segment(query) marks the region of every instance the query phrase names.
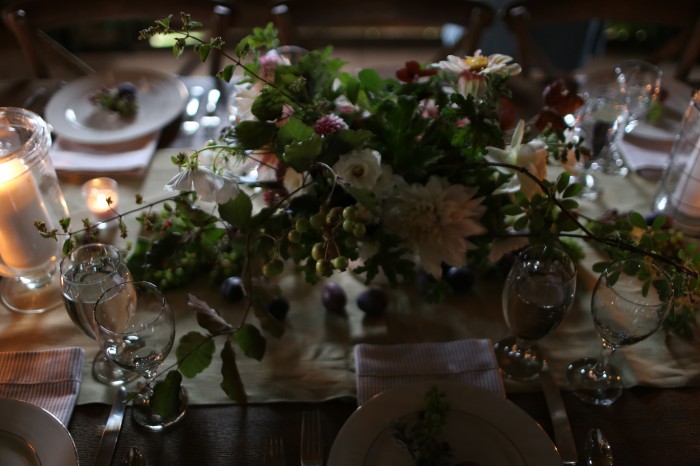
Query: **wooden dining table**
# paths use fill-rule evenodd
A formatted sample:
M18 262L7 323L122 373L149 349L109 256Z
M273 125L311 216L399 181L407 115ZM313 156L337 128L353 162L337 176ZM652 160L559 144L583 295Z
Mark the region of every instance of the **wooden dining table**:
M343 395L319 400L279 400L241 404L230 402L210 404L191 403L183 421L165 432L153 433L139 428L132 420L128 406L112 463L118 466L130 447L137 446L142 452L148 466L220 465L262 465L270 437L282 437L287 465L300 465L300 428L302 411L313 409L320 410L324 453L327 457L335 438L347 420L357 410L357 400L352 396ZM687 378L681 386L657 386L653 384L638 383L627 389L616 403L607 407L594 406L581 402L563 385L562 392L579 455L579 464L584 465L584 439L589 429L600 427L611 443L616 466L690 466L700 465L700 376ZM108 402L82 402L78 401L68 427L77 448L80 464L92 464L110 408ZM0 106L27 106L39 112L48 95L61 87L56 81L17 79L0 81ZM507 384L507 399L529 414L553 439L552 424L543 394L536 383L514 390ZM164 148L192 146L193 141L184 139L179 132L180 124L178 119L164 129L160 144ZM641 185L647 194L654 191L655 182L630 174L626 182L635 189ZM77 190L78 183L70 174L59 176L67 197ZM198 83L211 88L213 81L207 77L182 78L188 86ZM608 199L609 204L616 204L618 199ZM196 382L188 382L188 387L196 387ZM468 294L459 299L469 301ZM502 320L500 313L492 318Z

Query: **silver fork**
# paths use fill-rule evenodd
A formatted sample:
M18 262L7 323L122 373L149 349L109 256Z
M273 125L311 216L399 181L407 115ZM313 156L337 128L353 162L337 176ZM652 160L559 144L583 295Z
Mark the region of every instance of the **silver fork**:
M304 466L322 466L323 462L320 415L319 411L305 411L302 413L301 436L301 464Z
M265 454L265 460L264 464L267 466L285 466L284 447L282 438L278 436L270 439L269 441L267 450Z

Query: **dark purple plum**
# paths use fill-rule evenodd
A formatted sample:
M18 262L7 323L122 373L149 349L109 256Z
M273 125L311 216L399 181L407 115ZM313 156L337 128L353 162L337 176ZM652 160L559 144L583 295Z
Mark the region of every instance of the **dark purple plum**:
M274 298L266 303L265 306L268 311L275 318L280 321L284 320L290 308L289 302L283 295L278 297Z
M370 288L360 294L357 299L357 306L368 315L373 316L380 315L386 310L388 303L388 298L383 290L374 288Z
M245 291L242 279L236 276L232 276L224 280L221 286L221 292L224 298L229 302L234 303L241 300L245 295Z
M347 301L347 296L342 286L337 283L328 281L324 286L321 297L324 307L330 312L337 314L344 314Z

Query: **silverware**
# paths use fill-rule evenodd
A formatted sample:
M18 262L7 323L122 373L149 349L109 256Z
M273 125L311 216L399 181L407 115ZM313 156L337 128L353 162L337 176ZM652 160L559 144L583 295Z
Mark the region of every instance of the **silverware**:
M611 445L607 439L599 428L593 428L588 431L585 442L585 448L586 466L613 466L613 458Z
M127 390L122 385L117 392L115 400L113 404L106 424L103 431L94 464L96 466L109 466L111 463L123 419L126 403Z
M145 466L145 462L142 455L140 451L137 447L131 447L129 451L125 455L122 461L122 466Z
M554 381L546 365L539 373L539 378L550 414L552 422L556 446L565 465L576 465L578 461L578 456L566 410L559 390Z
M321 437L320 414L317 410L312 411L304 411L302 414L301 437L301 462L302 466L321 466L323 463L323 457Z
M265 466L285 466L284 449L283 441L281 437L270 438L267 450L265 454Z

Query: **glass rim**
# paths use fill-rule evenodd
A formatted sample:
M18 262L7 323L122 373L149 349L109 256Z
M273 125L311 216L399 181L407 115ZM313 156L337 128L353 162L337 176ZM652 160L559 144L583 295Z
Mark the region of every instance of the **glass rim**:
M144 331L147 331L147 327L160 320L169 306L165 296L158 286L151 282L143 280L134 280L120 283L104 291L95 303L93 310L93 318L95 323L99 328L112 335L138 334ZM147 288L152 293L157 296L158 301L161 303L160 310L153 318L146 322L144 327L140 329L126 332L116 331L104 325L97 317L97 310L99 305L105 301L102 299L108 295L113 295L117 289L122 289L128 285L139 286Z
M75 248L62 258L59 264L59 270L61 279L72 283L76 283L75 281L70 279L66 275L67 270L64 270L64 266L69 258L69 256L78 251L96 247L103 247L117 253L114 257L118 258L120 264L124 263L121 253L117 247L109 243L95 242L91 243L86 243ZM80 282L81 285L89 285L104 280L104 276L98 279ZM111 276L118 271L115 270L106 275Z
M599 282L605 280L606 284L616 296L625 301L639 306L651 308L660 306L661 305L665 306L671 303L674 299L675 293L673 282L668 274L665 270L654 263L637 258L626 258L622 259L618 259L610 263L600 275L595 286L599 286ZM607 284L607 277L613 272L613 268L618 267L620 273L624 273L627 277L633 277L623 271L622 262L635 262L647 267L651 268L656 272L656 276L666 281L669 285L670 294L667 299L663 299L657 291L658 302L654 303L644 302L637 300L630 299L627 295L623 294L613 286Z

